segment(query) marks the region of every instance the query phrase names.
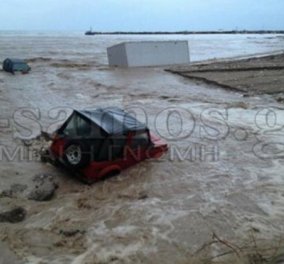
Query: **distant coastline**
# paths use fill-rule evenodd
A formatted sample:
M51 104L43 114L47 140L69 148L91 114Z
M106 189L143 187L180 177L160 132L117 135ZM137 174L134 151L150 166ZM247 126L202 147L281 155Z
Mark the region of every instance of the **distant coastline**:
M163 31L149 32L145 31L141 32L131 32L133 31L128 32L124 31L108 32L103 32L89 31L85 32L85 35L184 35L205 34L284 34L284 30L232 30L228 31L179 31L173 32Z

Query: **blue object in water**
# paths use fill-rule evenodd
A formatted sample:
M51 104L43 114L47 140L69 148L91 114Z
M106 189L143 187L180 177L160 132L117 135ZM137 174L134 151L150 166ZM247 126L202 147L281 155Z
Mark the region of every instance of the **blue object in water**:
M13 74L17 71L19 71L23 73L28 73L31 69L29 65L23 60L19 59L12 59L8 58L4 60L3 65L3 70L5 70L7 72L13 73Z

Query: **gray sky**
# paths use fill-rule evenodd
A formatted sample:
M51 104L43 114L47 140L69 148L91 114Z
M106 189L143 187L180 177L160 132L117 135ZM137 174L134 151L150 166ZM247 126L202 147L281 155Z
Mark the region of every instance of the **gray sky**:
M129 30L133 31L150 30L167 30L171 31L180 30L212 30L225 29L284 29L284 0L169 0L44 0L1 0L0 5L0 30L85 30L92 26L94 30L110 31L119 30Z

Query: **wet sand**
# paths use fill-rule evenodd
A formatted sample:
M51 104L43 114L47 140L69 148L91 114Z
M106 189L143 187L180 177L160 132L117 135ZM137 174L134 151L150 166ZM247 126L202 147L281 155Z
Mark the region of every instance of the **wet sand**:
M262 57L239 60L194 65L193 66L175 67L169 70L169 71L191 79L199 80L226 88L235 90L250 94L275 94L284 92L284 54L282 53L278 55L261 56Z
M160 68L121 69L108 68L104 60L105 53L96 50L95 55L73 53L75 40L63 40L47 51L40 48L44 45L49 46L48 38L41 43L34 42L35 55L30 50L27 56L33 71L28 75L10 75L0 71L1 128L0 133L1 147L13 153L19 146L28 151L27 143L20 140L25 137L31 139L31 150L40 148L42 141L36 139L42 130L50 131L65 120L72 108L91 108L103 106L116 106L125 108L137 114L138 119L143 122L147 114L149 128L169 141L171 151L159 161L150 160L124 171L121 175L91 186L86 186L53 166L39 162L36 158L31 159L17 155L11 161L2 156L0 173L1 183L0 191L9 189L12 184L30 184L36 173L52 174L58 181L59 187L54 198L48 202L37 202L21 198L0 198L1 210L20 206L26 209L27 215L24 221L16 224L0 223L0 252L10 264L14 258L21 263L78 263L82 264L105 263L175 263L179 264L202 263L206 260L222 261L226 263L242 263L249 258L256 258L259 252L270 257L282 249L284 207L283 148L283 131L284 120L283 105L272 96L267 94L245 97L239 92L172 74ZM169 121L170 131L165 127L168 110L181 112L183 119L183 129L180 135L180 116L172 115ZM109 40L102 40L100 50L109 44ZM24 107L26 111L25 118L17 112ZM78 48L88 44L83 41L77 44ZM271 108L277 117L276 123L271 114Z

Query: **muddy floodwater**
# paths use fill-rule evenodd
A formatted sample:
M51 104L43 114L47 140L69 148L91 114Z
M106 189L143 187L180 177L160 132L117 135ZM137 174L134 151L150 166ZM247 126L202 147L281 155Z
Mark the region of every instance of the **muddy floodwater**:
M0 32L0 62L7 57L27 59L33 71L26 75L19 74L11 75L0 70L0 194L16 185L18 190L31 184L34 176L38 174L52 175L56 179L58 186L53 200L43 202L33 201L17 195L0 195L0 213L18 207L25 208L25 220L17 223L0 222L0 263L57 263L91 264L102 263L153 263L174 264L203 263L209 260L215 263L244 263L241 259L246 257L250 260L259 257L261 252L270 256L283 252L284 204L284 103L271 95L244 96L242 92L230 91L214 85L192 80L167 72L162 68L143 68L129 69L109 68L107 64L106 47L130 40L189 40L192 61L214 60L232 57L246 57L255 54L274 53L284 49L284 35L128 36L84 36L80 33L54 33ZM39 161L37 151L44 143L39 136L42 131L51 132L69 116L73 108L84 109L115 106L124 108L148 124L149 128L169 143L169 152L159 160L148 160L122 172L119 176L89 186L81 183L63 171ZM224 262L224 256L231 259Z

